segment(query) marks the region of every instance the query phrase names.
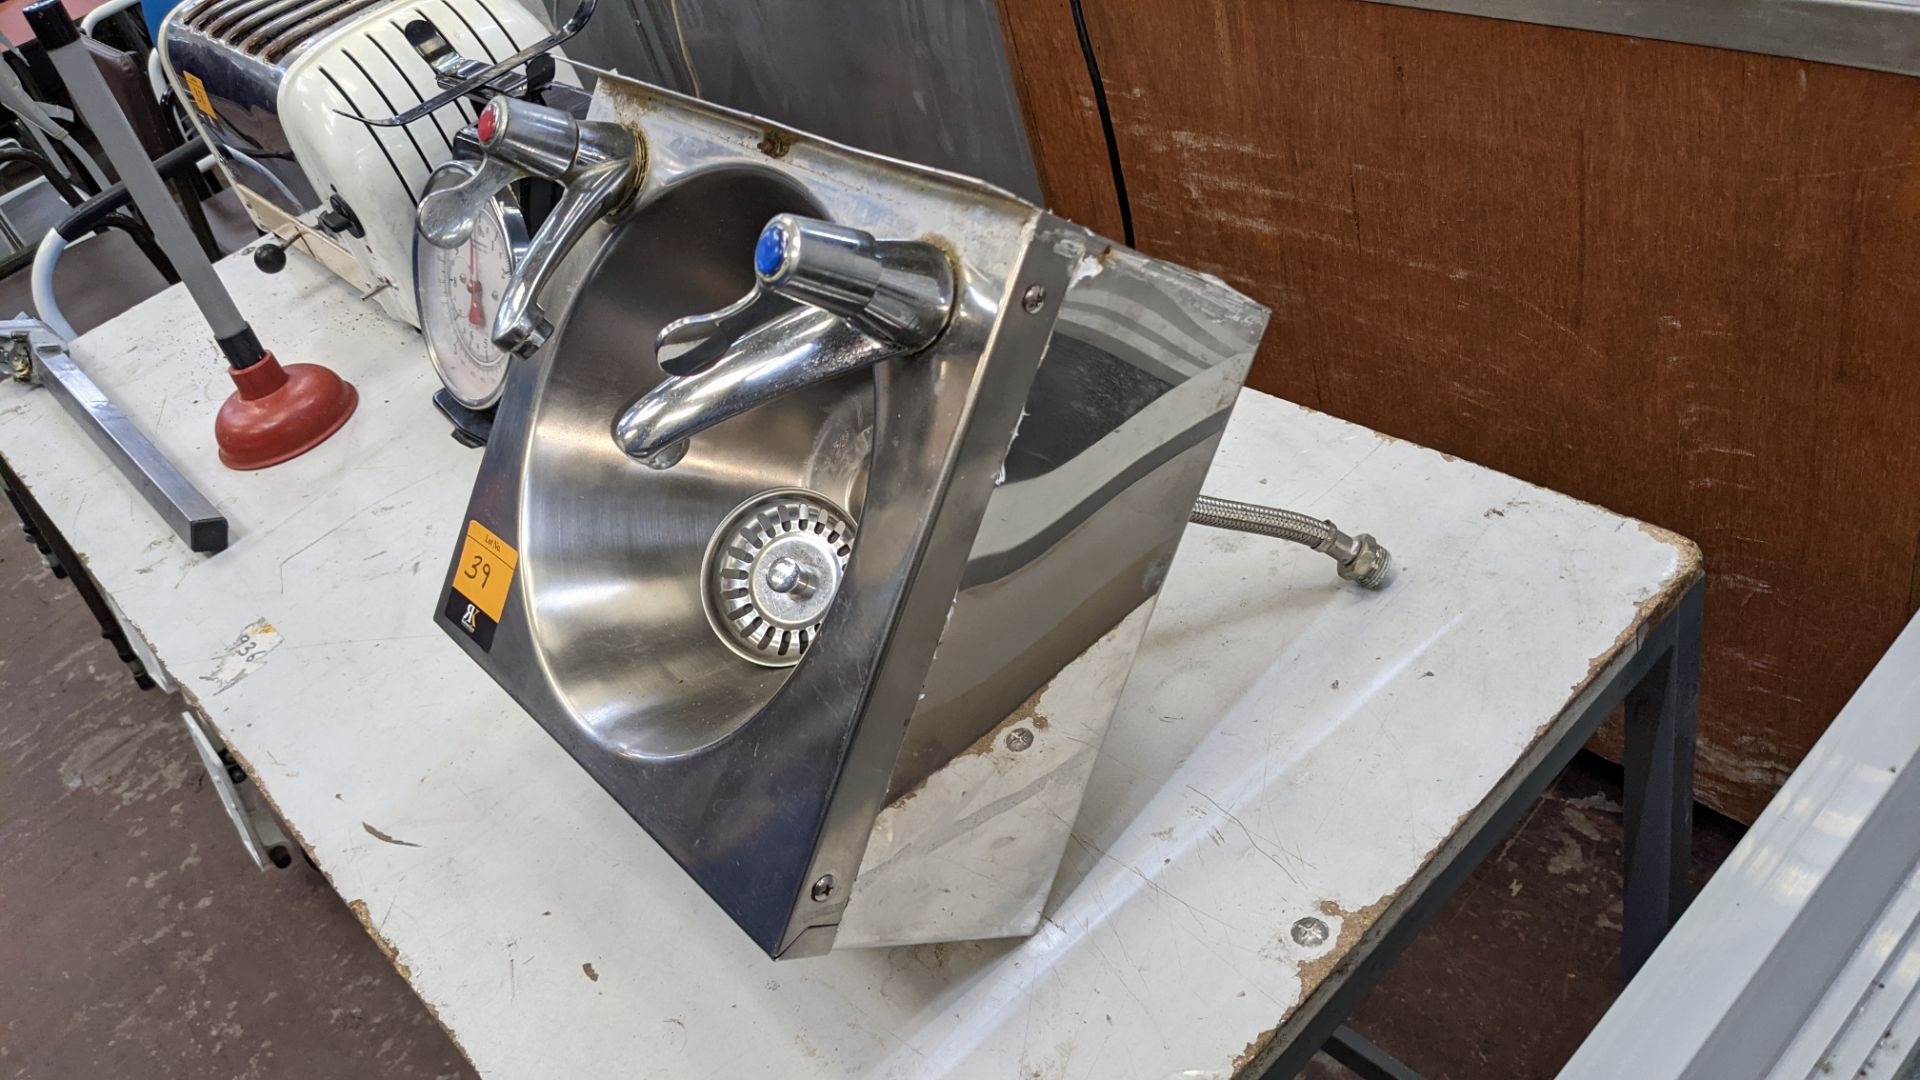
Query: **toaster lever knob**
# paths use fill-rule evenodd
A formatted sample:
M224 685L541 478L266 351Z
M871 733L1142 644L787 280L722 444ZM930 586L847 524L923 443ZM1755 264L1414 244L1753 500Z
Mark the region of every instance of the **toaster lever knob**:
M276 238L255 248L252 257L254 263L257 269L266 274L277 274L286 267L288 260L286 252L291 241Z

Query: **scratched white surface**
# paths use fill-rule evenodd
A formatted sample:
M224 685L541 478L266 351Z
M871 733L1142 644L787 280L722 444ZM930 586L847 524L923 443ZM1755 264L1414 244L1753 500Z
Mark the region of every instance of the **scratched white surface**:
M361 412L322 450L262 474L227 472L212 453L212 416L228 384L204 329L177 287L80 342L78 359L234 521L235 546L212 559L188 554L44 392L0 385L0 449L263 786L340 891L363 915L480 1070L490 1076L1224 1077L1318 984L1378 911L1433 870L1424 864L1467 816L1488 804L1602 658L1637 625L1636 605L1692 571L1693 554L1621 517L1259 394L1242 397L1208 492L1314 512L1381 536L1401 561L1401 578L1382 596L1338 584L1325 558L1262 539L1195 528L1182 548L1101 755L1041 932L1025 941L841 952L820 960L769 962L590 780L429 622L479 455L456 446L427 400L432 379L415 336L300 259L274 278L232 259L220 268L267 343L287 362L323 358L360 386ZM281 635L276 647L231 680L230 648L259 619ZM1324 944L1298 946L1288 930L1307 915L1332 927Z

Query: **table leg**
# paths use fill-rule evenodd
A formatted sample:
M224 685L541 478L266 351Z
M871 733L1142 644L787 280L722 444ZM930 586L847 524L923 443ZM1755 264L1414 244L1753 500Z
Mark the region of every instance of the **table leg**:
M1665 654L1626 697L1624 767L1625 880L1622 955L1622 979L1633 978L1686 906L1691 853L1695 745L1701 656L1702 587L1691 588L1671 620L1674 633Z
M1365 1080L1422 1080L1418 1074L1347 1025L1341 1024L1322 1047L1321 1051Z

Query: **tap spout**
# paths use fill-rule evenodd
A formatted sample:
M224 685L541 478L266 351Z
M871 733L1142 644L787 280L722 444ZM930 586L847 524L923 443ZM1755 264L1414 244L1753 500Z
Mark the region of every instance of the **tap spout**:
M613 435L620 448L633 459L659 469L679 463L689 439L726 420L794 391L865 369L900 354L900 349L871 337L832 313L802 305L740 335L717 361L693 373L668 378L629 402L614 422Z
M946 254L929 242L881 241L861 230L782 213L765 226L754 252L755 284L745 296L718 311L682 318L664 328L655 340L655 360L669 377L628 404L614 422L614 439L629 456L658 469L678 464L692 435L774 398L893 358L922 352L943 334L955 304L956 276Z

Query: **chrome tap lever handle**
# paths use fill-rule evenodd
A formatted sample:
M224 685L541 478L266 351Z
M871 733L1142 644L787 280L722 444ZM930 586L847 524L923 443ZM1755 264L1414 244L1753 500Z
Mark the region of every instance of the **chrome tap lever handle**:
M417 211L417 226L420 236L429 243L442 248L458 248L469 240L476 221L491 199L503 188L528 174L500 159L489 157L476 164L460 163L470 170L469 178L454 186L429 194L420 201Z
M689 375L709 367L723 356L733 343L754 328L764 324L791 307L792 303L770 292L757 281L749 293L725 308L707 314L684 317L668 324L655 338L656 361L666 374L676 376Z
M582 152L582 123L564 111L513 97L495 97L481 113L475 125L475 132L488 157L501 159L532 175L563 181L580 163ZM589 122L588 127L618 129L616 125Z
M773 217L761 234L754 253L755 285L744 297L719 311L678 319L656 335L656 359L667 375L688 376L717 362L741 337L801 304L832 314L899 354L917 353L933 343L946 326L954 301L953 271L944 253L928 243L879 241L865 231L789 214Z
M640 184L646 150L632 132L615 123L576 120L563 111L511 97L496 96L481 113L474 130L486 156L468 181L421 200L416 225L427 242L452 248L466 241L487 200L506 184L531 175L561 182L564 192L513 270L490 331L494 344L517 355L531 355L553 330L539 303L541 291L582 235L599 219L620 209Z
M423 198L416 214L421 237L438 247L453 248L465 243L479 214L484 211L490 199L503 187L526 176L539 176L559 180L573 166L580 144L578 122L565 112L517 99L496 98L478 117L475 130L485 156L467 181Z
M676 320L656 335L656 360L669 376L630 401L615 419L612 435L629 458L654 468L671 468L685 457L690 440L714 425L790 393L928 349L944 332L955 305L955 272L945 253L930 243L877 240L865 231L784 213L773 218L762 231L754 253L755 285L743 298L715 312Z
M791 214L774 217L762 232L755 250L755 270L761 284L769 291L835 314L866 334L906 354L919 352L933 343L945 328L954 307L954 271L945 253L931 244L915 241L879 241L865 231Z

